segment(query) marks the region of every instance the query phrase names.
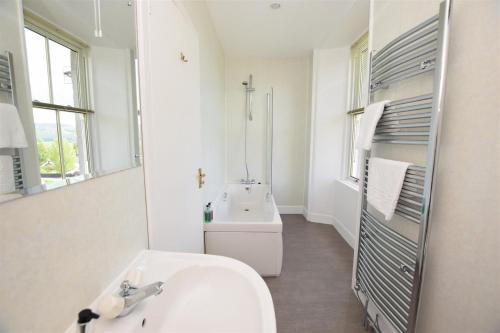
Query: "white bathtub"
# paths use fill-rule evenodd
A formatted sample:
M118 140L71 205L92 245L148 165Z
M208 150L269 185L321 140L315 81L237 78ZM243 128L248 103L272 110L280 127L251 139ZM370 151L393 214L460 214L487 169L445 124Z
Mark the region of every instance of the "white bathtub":
M215 203L214 212L214 220L204 226L205 234L205 250L207 254L221 255L237 259L246 263L252 267L263 276L276 276L280 274L282 263L282 222L272 195L269 191L269 187L265 185L251 185L248 191L245 185L237 184L229 184L223 193Z

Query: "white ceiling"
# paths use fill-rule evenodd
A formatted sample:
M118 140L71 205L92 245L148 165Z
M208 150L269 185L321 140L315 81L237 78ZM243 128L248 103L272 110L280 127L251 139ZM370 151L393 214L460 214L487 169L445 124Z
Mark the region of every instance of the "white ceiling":
M230 56L258 56L265 57L296 56L310 53L313 48L334 48L348 45L368 28L369 8L369 0L242 0L208 0L207 5L218 35L225 51ZM269 8L272 2L277 2L281 4L281 8L276 10Z
M23 7L42 17L46 20L83 41L89 45L103 46L117 48L126 48L135 49L136 40L135 31L134 8L128 5L128 0L101 0L101 17L103 36L101 39L94 36L94 2L91 0L23 0Z

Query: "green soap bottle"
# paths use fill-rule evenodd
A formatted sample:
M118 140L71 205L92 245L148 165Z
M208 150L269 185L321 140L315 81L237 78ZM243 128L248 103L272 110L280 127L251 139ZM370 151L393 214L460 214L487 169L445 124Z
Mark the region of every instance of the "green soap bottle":
M204 222L206 223L210 223L211 219L210 221L210 206L211 205L207 204L204 209Z

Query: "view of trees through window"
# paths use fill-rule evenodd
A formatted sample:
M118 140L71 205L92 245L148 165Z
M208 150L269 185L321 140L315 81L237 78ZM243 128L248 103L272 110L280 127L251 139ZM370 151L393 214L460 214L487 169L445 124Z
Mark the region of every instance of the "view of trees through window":
M79 63L80 58L77 51L49 38L49 34L45 35L39 29L33 30L28 26L25 30L28 63L33 106L33 111L42 183L49 184L69 178L80 176L88 172L88 157L86 141L86 120L87 114L80 111L72 111L72 107L80 107L80 88Z
M43 141L37 140L37 144L39 156L40 164L40 170L43 175L52 174L56 173L59 174L61 169L61 164L59 150L59 143L56 141L52 141L48 143L44 143ZM75 156L76 154L75 145L70 143L66 141L63 141L63 147L65 151L70 153L64 155L64 164L66 168L70 169L74 169L76 166L77 160Z

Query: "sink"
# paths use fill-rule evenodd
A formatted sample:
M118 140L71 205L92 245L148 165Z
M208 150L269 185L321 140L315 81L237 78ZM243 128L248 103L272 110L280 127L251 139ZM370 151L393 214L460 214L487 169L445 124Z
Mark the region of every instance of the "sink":
M276 323L272 299L266 284L256 271L247 265L234 259L218 256L196 254L174 253L147 250L141 253L125 272L110 285L101 297L116 291L126 272L139 266L143 271L143 284L159 281L165 282L164 290L160 295L149 298L142 302L128 316L112 319L100 319L96 321L93 333L106 332L276 332ZM100 297L90 307L95 309ZM74 332L74 326L67 331Z
M188 268L176 274L169 279L163 293L153 299L144 316L146 320L144 327L137 331L162 332L203 332L207 331L218 332L257 332L262 331L263 327L259 296L249 281L237 271L226 267L210 266Z

